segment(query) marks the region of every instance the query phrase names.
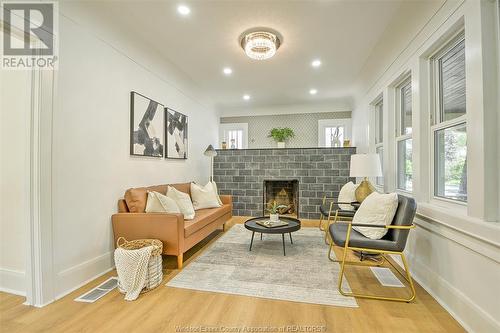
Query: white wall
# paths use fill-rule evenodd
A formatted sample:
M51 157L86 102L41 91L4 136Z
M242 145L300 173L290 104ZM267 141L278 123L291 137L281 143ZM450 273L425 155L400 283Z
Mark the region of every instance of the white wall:
M27 230L29 215L29 136L30 125L29 118L30 114L31 72L24 70L16 71L0 70L0 182L1 186L0 191L0 290L21 295L25 295L26 289L25 283Z
M290 139L286 142L286 146L292 148L303 148L318 147L318 132L319 128L318 121L330 119L347 119L346 124L351 122L347 120L351 118L351 112L323 112L319 113L304 113L273 115L255 115L232 117L220 117L221 124L240 123L244 123L248 125L248 148L272 148L276 147L276 142L268 136L272 128L289 127L294 131L295 137ZM346 131L345 139L351 139L351 131L349 127Z
M55 295L59 297L90 279L112 268L112 230L110 216L117 211L117 201L129 187L191 181L207 181L209 174L209 160L202 154L207 145L217 141L217 118L215 112L198 93L197 89L184 74L157 56L153 48L121 34L87 10L84 4L60 3L60 61L56 81L55 109L53 116L53 177L52 192L54 268L55 276ZM129 156L130 90L139 92L189 116L189 156L187 160L171 160L135 157Z
M395 191L395 156L393 101L392 83L405 72L411 71L413 100L413 140L414 190L412 194L418 201L417 229L411 232L407 250L412 272L417 281L447 309L468 330L474 332L500 332L500 309L498 301L500 296L500 223L492 221L499 219L493 212L497 211L498 195L498 164L496 141L487 138L498 136L498 98L498 81L494 73L498 73L495 64L491 59L498 47L498 39L494 40L490 35L493 28L491 17L496 5L493 1L448 1L434 13L430 12L427 20L422 21L420 27L407 31L407 44L391 47L391 33L386 34L385 49L379 49L374 56L379 57L378 62L370 62L361 81L353 117L353 143L363 151L373 150L373 111L369 104L383 92L384 100L384 163L385 191ZM466 35L467 83L467 112L469 168L468 182L470 186L468 207L436 202L432 197L430 186L428 94L429 90L427 69L425 61L429 51L443 42L442 38L461 24L465 26ZM401 36L399 31L395 38L400 41Z

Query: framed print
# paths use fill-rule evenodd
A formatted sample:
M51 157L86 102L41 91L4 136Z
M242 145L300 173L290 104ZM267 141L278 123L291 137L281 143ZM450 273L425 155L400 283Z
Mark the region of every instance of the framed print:
M130 146L130 154L137 156L160 157L164 157L164 135L163 130L164 118L163 105L136 92L132 91L131 96Z
M165 154L166 158L181 159L187 159L188 137L188 117L185 115L169 108L165 108L166 122L165 131L166 143L166 147Z

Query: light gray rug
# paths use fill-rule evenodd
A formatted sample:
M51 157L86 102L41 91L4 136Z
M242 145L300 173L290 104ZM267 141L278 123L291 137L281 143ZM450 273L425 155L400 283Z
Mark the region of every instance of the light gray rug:
M328 305L350 307L358 307L354 298L342 296L337 289L339 265L328 260L327 255L327 248L323 240L324 235L316 228L304 228L292 234L294 245L290 244L290 238L286 235L286 256L283 256L281 235L264 235L261 242L259 233L255 235L252 251L249 251L251 232L245 229L243 225L238 224L234 226L215 242L197 258L166 284L170 287L174 287L274 299ZM344 289L349 290L349 286L344 278Z

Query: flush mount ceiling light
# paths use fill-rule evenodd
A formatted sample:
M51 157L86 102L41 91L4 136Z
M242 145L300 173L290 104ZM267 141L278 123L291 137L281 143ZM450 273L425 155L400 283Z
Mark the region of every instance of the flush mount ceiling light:
M282 39L277 32L271 30L266 28L256 28L244 32L240 38L240 44L243 49L248 57L252 59L259 60L263 60L268 59L274 56L277 50L280 46L282 42Z
M246 94L244 96L243 94L243 99L246 100L250 100L251 96L250 98L250 95Z
M226 67L223 69L223 73L226 75L231 75L232 73L232 69L228 67Z
M185 16L189 15L191 11L189 7L185 5L179 5L177 8L178 13L184 16Z
M321 66L321 61L318 59L316 59L311 62L312 67L313 67L317 68Z
M316 95L318 91L316 90L318 89L313 89L315 88L311 89L310 88L309 93L312 95Z

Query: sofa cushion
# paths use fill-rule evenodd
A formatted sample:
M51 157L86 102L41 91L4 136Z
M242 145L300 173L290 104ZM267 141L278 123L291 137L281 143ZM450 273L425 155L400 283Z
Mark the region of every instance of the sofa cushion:
M184 220L192 220L195 215L195 211L189 194L180 191L173 187L169 186L167 192L167 197L172 199L177 205L180 211L184 216Z
M186 238L193 234L207 225L226 214L231 213L232 206L229 204L223 204L221 207L217 208L201 209L196 211L194 219L189 221L185 221L184 225L185 233Z
M223 204L218 202L221 200L218 197L216 190L212 182L208 182L205 186L201 186L195 183L191 183L191 194L193 206L195 210L210 208L218 208Z
M132 188L128 189L125 193L124 198L128 208L129 212L134 213L144 213L145 211L147 200L147 191L153 191L165 194L169 185L164 185L158 185L146 187ZM179 183L170 185L180 191L185 193L190 194L190 183Z
M153 191L149 191L148 194L145 212L148 213L164 213L177 214L182 213L174 200L161 193Z

